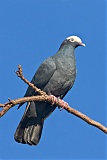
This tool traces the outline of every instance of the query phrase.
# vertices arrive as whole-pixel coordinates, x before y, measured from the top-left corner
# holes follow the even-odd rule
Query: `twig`
[[[17,76],[20,78],[22,79],[20,80],[22,80],[31,87],[33,88],[31,89],[33,89],[41,95],[46,96],[48,95],[43,91],[35,86],[34,85],[34,84],[30,82],[24,77],[22,73],[22,69],[21,65],[18,65],[18,71],[16,71]]]
[[[48,95],[44,92],[39,89],[26,79],[24,77],[22,73],[22,69],[20,65],[18,67],[19,70],[16,72],[18,76],[19,77],[26,83],[30,86],[37,92],[41,95],[39,96],[35,96],[20,98],[15,100],[7,99],[10,101],[4,104],[0,104],[0,108],[1,107],[3,108],[1,112],[0,113],[0,117],[1,117],[11,108],[16,105],[24,102],[35,101],[46,101],[51,103],[51,104],[53,103],[53,99],[52,97]],[[94,126],[102,131],[107,134],[107,128],[100,123],[96,121],[93,120],[84,114],[78,111],[73,108],[70,107],[67,103],[63,103],[63,101],[59,99],[57,99],[57,100],[54,104],[61,108],[65,109],[68,112],[78,117],[86,122],[91,125]]]
[[[0,107],[4,107],[4,104],[0,104]]]

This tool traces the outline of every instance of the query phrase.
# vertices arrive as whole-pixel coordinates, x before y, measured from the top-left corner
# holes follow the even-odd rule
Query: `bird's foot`
[[[50,95],[52,101],[52,105],[57,104],[58,104],[59,101],[61,101],[61,107],[57,107],[61,110],[60,111],[64,109],[68,104],[68,103],[58,97],[58,98],[53,95]]]
[[[62,104],[60,108],[59,106],[60,111],[62,111],[65,107],[66,106],[69,104],[63,100],[60,99]]]
[[[50,95],[52,101],[52,105],[53,105],[58,102],[58,98],[53,95]]]

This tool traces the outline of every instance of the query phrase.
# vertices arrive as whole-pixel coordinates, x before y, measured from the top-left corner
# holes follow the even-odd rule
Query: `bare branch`
[[[4,104],[0,104],[0,107],[4,107]]]
[[[46,93],[40,89],[35,86],[33,85],[35,84],[33,84],[26,79],[23,75],[22,73],[22,69],[21,65],[18,65],[18,71],[16,71],[17,76],[20,78],[22,79],[20,80],[22,80],[31,87],[37,92],[41,95],[47,96],[46,95]]]
[[[18,77],[19,77],[26,83],[30,86],[37,92],[41,95],[36,96],[26,97],[25,97],[14,100],[8,99],[10,101],[4,104],[0,104],[0,107],[2,107],[2,109],[0,113],[0,117],[2,117],[8,110],[16,105],[24,102],[35,101],[46,101],[51,103],[52,104],[53,104],[53,100],[52,96],[47,95],[46,93],[39,89],[26,79],[24,77],[22,73],[22,69],[20,65],[18,67],[18,71],[16,73]],[[78,117],[86,122],[91,125],[94,126],[102,131],[107,134],[107,128],[100,123],[96,121],[93,120],[84,114],[78,111],[73,108],[72,108],[68,105],[69,104],[65,102],[65,103],[60,99],[57,98],[57,102],[56,100],[54,104],[61,108],[65,109],[68,112]]]

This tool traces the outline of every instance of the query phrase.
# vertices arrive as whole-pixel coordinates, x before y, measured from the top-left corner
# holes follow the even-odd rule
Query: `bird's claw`
[[[51,96],[52,104],[53,105],[58,102],[58,98],[57,98],[53,95],[49,95]]]
[[[62,103],[61,107],[59,107],[59,108],[61,112],[65,107],[66,106],[69,104],[63,100],[60,99]]]
[[[52,104],[53,106],[56,102],[57,104],[60,100],[62,104],[61,107],[57,107],[60,109],[61,112],[65,107],[66,105],[67,107],[68,103],[61,99],[54,96],[55,95],[49,95],[51,96]]]

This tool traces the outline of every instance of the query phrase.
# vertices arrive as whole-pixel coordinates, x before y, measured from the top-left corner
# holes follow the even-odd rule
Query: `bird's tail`
[[[35,108],[35,104],[36,103],[32,102],[28,104],[25,112],[18,126],[14,135],[14,138],[17,142],[25,144],[33,145],[37,145],[40,139],[42,132],[44,120],[42,117],[38,117],[36,114]]]

